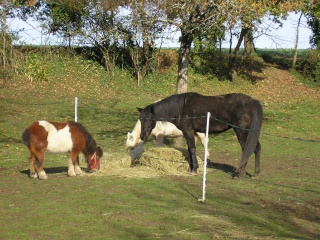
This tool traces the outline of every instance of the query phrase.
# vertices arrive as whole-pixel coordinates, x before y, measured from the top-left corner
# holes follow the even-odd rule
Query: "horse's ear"
[[[134,140],[134,136],[130,133],[128,131],[127,138],[128,140],[133,141]]]
[[[140,112],[144,109],[137,107],[137,110]]]
[[[101,148],[99,147],[97,147],[96,150],[96,152],[100,159],[103,155],[103,152]]]

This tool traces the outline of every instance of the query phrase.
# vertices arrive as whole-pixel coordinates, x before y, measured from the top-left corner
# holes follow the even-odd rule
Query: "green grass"
[[[49,179],[45,181],[28,178],[28,152],[21,142],[21,132],[35,120],[44,119],[58,121],[66,121],[74,118],[74,96],[79,98],[79,120],[95,138],[105,151],[103,164],[107,165],[121,157],[127,157],[124,147],[127,132],[131,131],[138,117],[137,107],[143,107],[152,102],[175,92],[175,73],[155,74],[144,80],[141,87],[137,87],[134,80],[128,72],[117,70],[114,76],[110,76],[97,64],[74,57],[73,59],[63,58],[47,59],[46,81],[21,81],[0,87],[0,108],[2,115],[0,121],[0,205],[1,239],[179,239],[318,239],[320,230],[319,211],[320,178],[318,173],[320,152],[319,142],[298,141],[293,138],[319,140],[320,132],[319,105],[318,100],[300,99],[289,103],[282,102],[271,104],[265,109],[265,119],[261,137],[262,151],[261,174],[259,180],[254,180],[248,177],[233,181],[230,174],[221,170],[237,166],[240,158],[240,148],[232,131],[216,136],[210,136],[209,146],[213,162],[219,169],[209,167],[207,177],[206,200],[203,204],[197,201],[201,197],[202,175],[194,177],[186,175],[179,176],[164,174],[157,177],[137,177],[126,177],[122,171],[147,170],[141,166],[119,169],[119,174],[94,175],[87,174],[73,178],[67,177],[67,154],[46,154],[45,166]],[[226,92],[249,92],[254,87],[247,82],[232,83],[195,74],[191,71],[190,75],[189,90],[214,95]],[[254,162],[252,157],[248,162],[247,170],[249,174],[253,173]],[[148,141],[146,148],[153,147],[153,141]],[[198,149],[199,155],[204,151],[200,145]]]

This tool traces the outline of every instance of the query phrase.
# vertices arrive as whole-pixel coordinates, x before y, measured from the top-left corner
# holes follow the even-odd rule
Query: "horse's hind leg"
[[[241,160],[237,169],[235,170],[236,176],[242,176],[245,172],[248,159],[248,157],[244,156],[244,149],[246,141],[246,139],[248,134],[243,132],[241,131],[243,130],[235,129],[234,130],[235,132],[242,150],[242,155]]]
[[[37,178],[38,176],[37,172],[35,170],[36,157],[35,156],[32,152],[30,155],[30,168],[29,166],[30,172],[30,178]]]
[[[43,168],[44,156],[44,151],[41,151],[36,154],[37,163],[36,161],[37,165],[37,170],[38,176],[40,180],[44,180],[48,178]]]
[[[255,172],[253,176],[253,178],[258,178],[258,176],[260,172],[260,161],[261,145],[259,141],[258,142],[254,152],[255,156]]]

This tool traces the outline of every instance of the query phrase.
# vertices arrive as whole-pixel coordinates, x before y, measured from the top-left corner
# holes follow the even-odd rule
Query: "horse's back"
[[[45,149],[51,152],[57,153],[61,153],[70,151],[73,146],[73,142],[71,137],[71,133],[69,125],[69,122],[62,123],[56,122],[50,122],[42,120],[41,121],[37,121],[33,123],[26,129],[22,135],[22,138],[25,144],[29,149],[33,148],[38,150]]]
[[[157,121],[154,129],[152,130],[151,135],[155,136],[162,135],[168,137],[174,137],[183,136],[182,131],[177,128],[173,123],[165,121]]]
[[[241,127],[246,127],[250,125],[251,120],[256,113],[257,109],[261,109],[261,106],[258,100],[256,100],[249,96],[241,93],[232,93],[223,95],[211,96],[205,96],[195,93],[191,93],[188,97],[185,105],[182,112],[182,117],[189,119],[186,123],[181,122],[181,124],[192,124],[195,131],[204,132],[206,127],[206,116],[209,111],[211,115],[210,128],[210,132],[217,133],[225,131],[231,128],[231,124],[236,125],[241,123]]]
[[[188,99],[185,105],[184,112],[186,112],[191,116],[191,114],[204,114],[207,112],[211,112],[211,114],[218,114],[225,115],[232,112],[233,113],[238,110],[250,110],[247,108],[255,105],[260,102],[247,95],[240,93],[233,93],[221,95],[213,96],[204,96],[196,93],[192,93]]]

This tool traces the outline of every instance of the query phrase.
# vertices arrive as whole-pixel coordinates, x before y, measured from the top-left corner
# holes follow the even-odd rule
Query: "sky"
[[[295,44],[297,22],[300,14],[290,13],[286,21],[283,22],[283,27],[275,29],[270,28],[270,31],[268,31],[268,35],[273,36],[273,38],[263,35],[259,37],[254,40],[256,48],[269,49],[294,48]],[[42,34],[41,28],[39,27],[39,23],[31,19],[26,23],[17,19],[12,19],[7,21],[8,25],[11,30],[16,31],[23,28],[24,32],[19,35],[21,40],[17,43],[25,43],[35,45],[56,45],[61,44],[62,40],[49,35]],[[309,39],[311,34],[311,30],[307,28],[306,20],[303,16],[299,31],[299,36],[298,49],[306,49],[310,48]],[[162,43],[162,47],[179,47],[179,43],[178,40],[179,36],[179,32],[171,33],[169,41],[169,39]],[[269,26],[271,22],[265,19],[263,22],[263,26]],[[223,43],[222,47],[227,48],[229,47],[228,39]],[[236,41],[235,39],[233,42],[233,47],[235,47]]]

